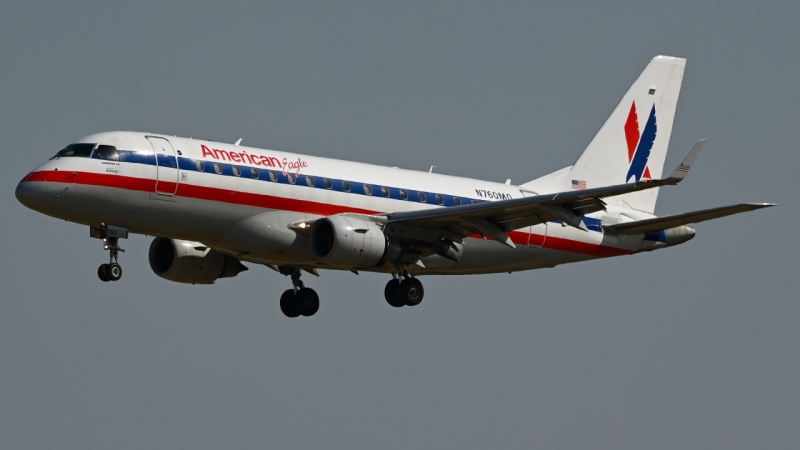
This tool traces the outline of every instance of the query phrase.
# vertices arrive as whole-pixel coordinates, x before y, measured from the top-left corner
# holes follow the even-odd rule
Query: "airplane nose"
[[[31,198],[31,190],[28,185],[31,183],[26,183],[27,176],[18,183],[18,184],[15,190],[15,196],[19,202],[26,206],[30,208]]]
[[[30,175],[22,179],[18,184],[15,190],[15,196],[20,203],[31,209],[37,210],[41,209],[42,204],[46,199],[47,195],[45,183],[27,181]]]

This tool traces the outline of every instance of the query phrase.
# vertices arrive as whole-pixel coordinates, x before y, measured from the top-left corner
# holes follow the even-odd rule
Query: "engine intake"
[[[196,284],[212,284],[216,279],[234,277],[242,271],[249,270],[237,259],[213,250],[198,242],[187,241],[162,237],[157,237],[152,241],[149,251],[149,262],[154,273],[160,277],[174,282]]]
[[[312,227],[310,242],[312,254],[319,260],[335,266],[350,268],[367,268],[374,267],[388,261],[393,261],[400,256],[401,249],[399,243],[387,237],[379,226],[373,222],[346,215],[337,215],[316,220]]]

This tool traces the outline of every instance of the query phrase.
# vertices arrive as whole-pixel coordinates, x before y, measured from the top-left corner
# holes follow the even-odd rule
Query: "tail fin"
[[[650,179],[657,179],[661,177],[669,142],[686,60],[682,58],[663,56],[655,56],[625,95],[602,127],[569,171],[569,177],[573,186],[592,188]],[[607,199],[608,203],[650,213],[654,213],[658,189],[650,189]]]

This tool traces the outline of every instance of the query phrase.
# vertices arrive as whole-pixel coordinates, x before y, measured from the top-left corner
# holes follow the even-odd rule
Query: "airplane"
[[[684,243],[696,235],[690,224],[767,207],[773,203],[745,203],[662,217],[653,215],[660,187],[679,184],[686,176],[705,142],[701,139],[668,177],[661,179],[686,61],[683,57],[657,56],[651,60],[574,164],[518,186],[503,183],[254,148],[231,144],[149,133],[116,131],[89,135],[72,143],[25,176],[16,187],[15,197],[25,206],[46,215],[89,226],[90,236],[102,240],[110,261],[97,268],[100,281],[117,281],[122,277],[120,240],[133,233],[155,236],[149,248],[149,263],[156,276],[178,283],[209,284],[249,269],[241,262],[260,264],[291,278],[292,286],[280,296],[279,307],[286,317],[312,316],[319,310],[319,296],[300,279],[303,272],[319,276],[319,270],[379,272],[391,276],[383,291],[386,302],[393,307],[414,306],[421,303],[425,292],[419,276],[502,273],[553,267],[562,264],[652,251]]]

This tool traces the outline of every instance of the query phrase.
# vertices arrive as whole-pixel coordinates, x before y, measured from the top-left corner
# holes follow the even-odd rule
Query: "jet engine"
[[[321,261],[335,266],[351,268],[367,268],[374,267],[388,261],[396,260],[400,256],[401,248],[399,243],[387,237],[376,223],[356,217],[344,215],[336,215],[316,220],[312,226],[310,240],[311,250],[314,257]]]
[[[149,251],[149,260],[151,268],[155,274],[162,278],[175,282],[197,284],[211,284],[219,278],[233,277],[242,271],[249,270],[239,260],[211,249],[201,243],[162,237],[157,237],[152,241]]]

